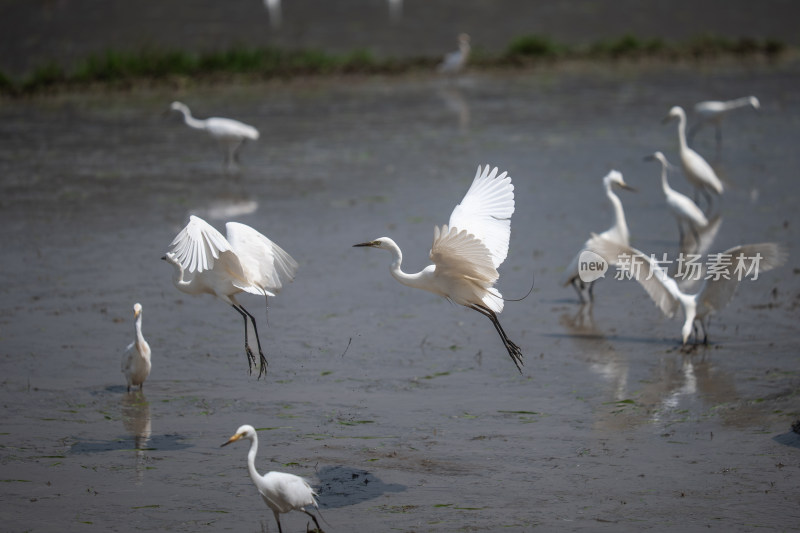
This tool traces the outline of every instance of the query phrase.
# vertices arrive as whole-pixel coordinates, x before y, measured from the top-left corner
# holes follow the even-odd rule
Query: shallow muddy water
[[[309,80],[258,85],[54,96],[0,103],[0,225],[4,250],[0,328],[3,527],[15,531],[277,531],[277,526],[246,476],[246,444],[218,447],[244,422],[261,428],[257,466],[307,476],[317,488],[326,531],[485,531],[790,530],[800,524],[800,437],[789,428],[800,416],[798,209],[799,65],[565,66],[546,70],[473,72],[451,83],[427,77]],[[658,149],[677,164],[676,126],[659,122],[673,104],[757,94],[763,107],[728,116],[718,158],[712,129],[700,130],[695,147],[715,163],[727,187],[712,252],[745,242],[778,241],[790,248],[788,264],[741,285],[734,301],[711,322],[710,346],[687,354],[679,350],[680,318],[664,319],[638,284],[606,278],[597,284],[593,309],[581,308],[572,289],[558,286],[562,271],[591,232],[608,228],[612,214],[600,178],[615,167],[639,193],[620,192],[636,248],[677,254],[677,227],[664,206],[657,166],[641,158]],[[510,250],[498,286],[506,298],[521,298],[535,276],[535,289],[524,301],[507,303],[500,321],[526,355],[523,375],[518,374],[487,319],[390,279],[388,254],[351,245],[388,234],[403,248],[407,271],[425,266],[435,224],[443,224],[484,162],[509,171],[517,191]],[[250,224],[283,246],[301,264],[296,280],[270,301],[268,327],[260,297],[239,299],[257,318],[270,367],[266,379],[248,375],[239,316],[218,301],[181,294],[171,284],[171,267],[158,259],[192,212],[221,229],[228,219]],[[260,128],[262,138],[244,147],[238,172],[224,170],[221,151],[211,140],[162,112],[178,98],[200,115],[237,117]],[[119,357],[133,337],[133,303],[144,306],[143,331],[153,350],[153,371],[141,394],[126,395]],[[306,516],[297,512],[283,517],[284,531],[304,531]],[[688,194],[686,180],[673,172],[672,186]]]

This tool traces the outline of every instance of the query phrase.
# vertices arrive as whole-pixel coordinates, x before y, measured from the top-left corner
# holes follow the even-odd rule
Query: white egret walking
[[[250,440],[250,447],[247,458],[248,471],[252,480],[267,506],[273,511],[280,533],[283,533],[279,515],[295,510],[302,511],[312,518],[318,531],[322,531],[315,515],[305,509],[306,506],[312,506],[318,510],[318,504],[315,499],[316,493],[305,479],[293,474],[271,471],[261,476],[256,469],[255,460],[258,449],[258,440],[256,430],[250,425],[242,425],[228,441],[221,445],[222,447],[242,439]]]
[[[255,359],[248,342],[247,321],[249,316],[255,333],[260,357],[259,377],[266,372],[266,360],[260,344],[255,318],[233,296],[243,292],[269,297],[277,294],[285,283],[293,281],[298,265],[291,256],[261,233],[244,224],[233,222],[226,223],[227,239],[213,227],[199,217],[192,215],[188,224],[175,238],[170,245],[171,251],[161,258],[175,266],[173,281],[178,289],[188,294],[211,294],[233,307],[244,318],[245,334],[245,347],[250,371]]]
[[[491,320],[520,373],[523,355],[519,346],[510,340],[501,326],[497,316],[503,310],[504,301],[499,291],[493,287],[499,276],[497,269],[507,256],[510,238],[510,220],[515,208],[513,186],[507,172],[498,175],[498,168],[491,169],[487,164],[483,169],[479,166],[473,182],[467,193],[450,215],[449,224],[434,228],[434,238],[429,257],[433,263],[417,273],[411,274],[402,271],[402,251],[391,238],[383,237],[353,246],[380,248],[388,251],[392,254],[391,274],[399,282],[410,287],[426,290],[480,313]]]
[[[663,121],[667,122],[674,119],[678,119],[679,154],[682,169],[688,181],[695,189],[695,200],[698,192],[702,193],[705,197],[710,208],[712,201],[711,192],[720,195],[725,191],[722,183],[709,163],[699,154],[688,146],[686,139],[686,113],[680,106],[673,106]]]
[[[456,74],[462,71],[466,65],[471,51],[470,40],[470,36],[465,33],[461,33],[458,37],[458,50],[445,55],[443,60],[437,67],[439,72],[443,74]]]
[[[230,164],[238,161],[238,154],[245,141],[258,139],[260,135],[257,129],[234,119],[214,117],[201,120],[193,117],[188,107],[183,103],[176,101],[171,104],[170,109],[182,113],[185,124],[192,128],[205,131],[226,148],[225,164]]]
[[[614,191],[614,186],[631,191],[636,191],[625,182],[621,173],[612,169],[603,179],[605,193],[614,210],[614,225],[599,235],[604,238],[627,245],[629,244],[629,232],[622,203]],[[586,285],[579,275],[579,261],[582,252],[586,250],[591,238],[590,238],[572,260],[566,269],[561,279],[562,286],[573,285],[582,303],[586,303]],[[594,281],[588,283],[588,290],[589,300],[593,301],[593,291]]]
[[[615,257],[619,264],[626,264],[635,280],[645,289],[660,310],[668,317],[672,317],[680,306],[683,310],[685,318],[681,331],[682,342],[685,346],[693,330],[696,344],[698,340],[697,323],[702,327],[705,345],[708,341],[708,328],[711,315],[725,307],[733,297],[740,281],[750,275],[754,277],[783,264],[786,259],[786,251],[777,243],[763,243],[735,246],[719,254],[710,254],[705,276],[698,292],[691,294],[682,292],[677,283],[656,261],[639,250],[595,236],[590,243],[590,249],[608,260]],[[626,263],[621,263],[620,258],[627,258]]]
[[[727,101],[705,101],[695,104],[694,111],[698,118],[698,121],[690,129],[687,135],[689,143],[700,128],[709,123],[715,125],[715,136],[718,150],[721,145],[722,140],[721,125],[723,118],[730,112],[737,109],[750,106],[756,110],[760,108],[760,101],[754,96],[748,96]]]
[[[707,218],[700,208],[688,197],[670,187],[667,176],[668,169],[671,165],[662,152],[658,151],[644,158],[648,161],[659,161],[662,167],[661,178],[662,188],[665,198],[667,206],[677,221],[679,232],[679,246],[682,246],[684,241],[684,223],[688,227],[698,244],[700,241],[698,230],[707,226],[709,222]]]
[[[151,370],[151,350],[149,345],[142,334],[142,305],[136,302],[133,307],[134,312],[135,340],[127,348],[125,353],[122,358],[121,369],[125,376],[127,381],[127,390],[130,392],[132,386],[138,385],[141,391],[143,388],[143,383],[149,375]]]

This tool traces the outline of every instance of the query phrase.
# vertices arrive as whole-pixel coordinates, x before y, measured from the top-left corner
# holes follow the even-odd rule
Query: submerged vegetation
[[[42,63],[24,80],[15,80],[0,71],[0,94],[20,95],[33,93],[64,86],[72,87],[93,84],[103,84],[120,87],[143,81],[165,81],[186,78],[212,81],[222,76],[247,76],[258,79],[283,78],[305,75],[345,74],[352,73],[375,74],[398,73],[432,68],[441,58],[378,58],[365,49],[342,55],[336,55],[317,50],[286,50],[272,47],[250,48],[239,46],[228,50],[196,53],[148,48],[137,51],[108,50],[104,53],[89,56],[70,71],[55,62]],[[501,54],[493,55],[476,51],[470,63],[476,67],[535,65],[539,62],[569,59],[580,60],[658,59],[671,60],[696,60],[729,56],[759,56],[774,58],[784,53],[788,47],[780,41],[743,38],[736,40],[710,36],[702,36],[683,43],[672,44],[659,39],[643,40],[631,35],[582,47],[573,47],[558,43],[545,36],[527,35],[513,40]]]

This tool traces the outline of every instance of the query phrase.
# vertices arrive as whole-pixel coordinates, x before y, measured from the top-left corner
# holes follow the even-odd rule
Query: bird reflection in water
[[[121,406],[123,425],[126,432],[133,437],[134,447],[136,458],[136,483],[141,484],[147,460],[145,455],[152,432],[150,408],[149,403],[145,397],[141,392],[125,393],[122,398]]]

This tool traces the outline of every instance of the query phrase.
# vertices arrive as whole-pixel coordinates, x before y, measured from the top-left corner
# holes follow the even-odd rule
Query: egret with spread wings
[[[244,224],[233,222],[226,223],[227,238],[198,216],[191,216],[188,224],[172,241],[169,252],[162,258],[176,267],[173,282],[178,289],[188,294],[211,294],[233,307],[244,318],[245,332],[245,348],[251,372],[255,359],[248,342],[247,319],[251,321],[256,337],[260,359],[259,376],[266,373],[266,360],[261,347],[255,319],[233,296],[243,292],[269,297],[277,294],[284,284],[293,281],[298,265],[291,256],[261,233]]]
[[[488,165],[483,168],[479,166],[474,181],[460,204],[456,206],[450,217],[449,224],[434,228],[434,238],[429,257],[433,263],[417,273],[410,274],[402,270],[402,251],[391,238],[383,237],[353,246],[378,248],[390,251],[393,260],[390,269],[392,276],[402,284],[431,292],[482,314],[491,320],[500,336],[507,351],[520,372],[523,354],[519,346],[509,339],[496,316],[503,311],[504,301],[499,291],[493,287],[499,276],[497,269],[507,256],[510,238],[510,220],[515,208],[513,186],[506,171],[498,175],[498,167],[491,169]]]

